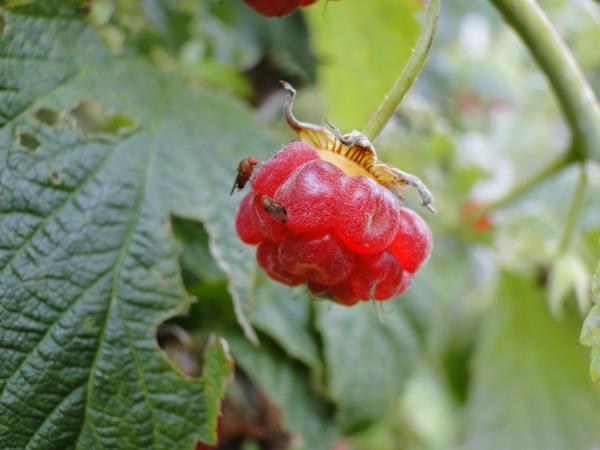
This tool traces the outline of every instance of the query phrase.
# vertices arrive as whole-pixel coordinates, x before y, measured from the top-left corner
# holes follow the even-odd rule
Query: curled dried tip
[[[304,128],[306,128],[306,125],[295,117],[293,113],[293,106],[296,95],[296,91],[291,84],[280,79],[280,83],[286,91],[287,91],[288,95],[284,104],[284,113],[286,120],[292,129],[298,132]]]
[[[426,208],[429,211],[434,214],[438,213],[437,212],[436,208],[432,205],[430,204],[423,204],[422,206]]]
[[[294,87],[288,82],[283,80],[279,80],[279,82],[292,98],[294,98],[296,95],[296,91]]]
[[[340,129],[329,121],[326,117],[325,120],[326,125],[331,129],[331,130],[335,136],[338,140],[342,141],[342,135]]]
[[[422,206],[430,212],[435,214],[437,212],[433,205],[433,196],[431,192],[423,182],[416,176],[402,171],[396,168],[392,168],[392,172],[399,177],[400,183],[412,186],[417,190],[421,198],[422,202]]]

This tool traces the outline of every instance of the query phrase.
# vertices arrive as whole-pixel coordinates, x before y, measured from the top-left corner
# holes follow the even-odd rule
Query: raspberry
[[[398,229],[399,223],[399,207],[397,201],[389,191],[368,178],[364,177],[344,177],[341,184],[340,193],[336,217],[338,235],[346,245],[356,252],[366,253],[381,252],[390,245]]]
[[[278,254],[279,250],[277,245],[269,241],[264,241],[258,246],[257,253],[257,260],[263,269],[274,279],[291,286],[295,286],[300,284],[303,282],[303,278],[297,275],[293,275],[284,269],[280,261]]]
[[[306,233],[297,234],[289,233],[279,247],[279,260],[283,268],[290,273],[303,277],[307,280],[326,285],[336,284],[347,278],[353,266],[354,255],[339,241],[330,234]]]
[[[430,255],[432,247],[432,235],[429,227],[422,217],[413,211],[407,208],[400,208],[400,225],[397,233],[389,249],[399,261],[404,270],[413,273],[418,270]]]
[[[276,220],[266,212],[259,196],[261,194],[256,194],[254,202],[254,211],[258,221],[259,228],[267,240],[278,243],[283,240],[286,230],[284,225]]]
[[[271,278],[291,286],[306,283],[312,294],[319,297],[329,297],[344,305],[350,306],[360,301],[390,299],[403,293],[410,285],[414,274],[429,256],[432,246],[432,234],[426,222],[415,212],[402,206],[390,190],[409,183],[419,190],[424,205],[433,211],[431,194],[419,179],[379,162],[371,144],[358,131],[343,136],[337,130],[333,133],[321,127],[297,121],[291,112],[291,99],[286,105],[286,119],[305,142],[293,142],[285,146],[270,159],[258,167],[250,181],[252,192],[243,198],[236,219],[236,229],[243,242],[258,245],[257,261]]]
[[[305,7],[317,2],[319,0],[244,0],[248,5],[261,14],[268,17],[284,16],[290,14],[300,7]]]
[[[307,161],[319,159],[317,152],[314,148],[307,144],[295,141],[289,144],[275,154],[272,158],[262,165],[253,178],[251,182],[252,187],[255,192],[272,197],[277,189],[289,176],[294,170]]]
[[[347,282],[343,282],[332,286],[328,286],[310,281],[307,284],[310,292],[314,295],[318,297],[331,296],[340,303],[350,307],[360,301],[354,296]]]
[[[427,225],[418,214],[399,205],[395,197],[384,187],[364,176],[350,176],[330,162],[320,159],[318,151],[307,144],[294,142],[282,149],[259,168],[251,182],[254,191],[246,195],[240,205],[235,225],[241,239],[248,244],[258,244],[257,260],[270,277],[293,287],[306,281],[311,292],[317,296],[330,296],[342,304],[350,306],[361,300],[386,300],[402,293],[410,284],[413,274],[428,256],[431,249],[431,233]]]
[[[338,189],[339,181],[345,176],[341,170],[330,163],[320,160],[311,160],[297,168],[277,190],[275,194],[275,200],[286,207],[288,218],[288,228],[294,232],[317,231],[325,231],[331,227],[336,213],[336,201],[339,197]]]
[[[261,14],[268,17],[272,17],[288,15],[295,11],[300,5],[301,0],[244,0],[248,5]]]
[[[391,253],[386,251],[378,254],[370,255],[361,255],[356,258],[355,266],[348,280],[349,286],[354,296],[362,300],[367,300],[371,299],[382,300],[392,297],[398,289],[401,283],[403,276],[403,272],[399,262]]]
[[[248,244],[258,244],[264,240],[265,236],[261,230],[261,226],[258,215],[254,212],[254,193],[251,192],[245,196],[240,204],[236,218],[236,230],[242,241]]]

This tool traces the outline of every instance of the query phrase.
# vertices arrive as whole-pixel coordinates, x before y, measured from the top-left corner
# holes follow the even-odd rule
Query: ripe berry
[[[248,5],[261,14],[268,17],[284,16],[290,14],[300,7],[309,6],[319,0],[244,0]]]
[[[288,228],[294,232],[317,231],[325,231],[331,227],[336,215],[336,203],[339,196],[339,182],[344,177],[344,173],[331,163],[317,159],[305,163],[298,167],[277,190],[275,194],[275,200],[286,207],[288,215]]]
[[[247,4],[261,14],[265,16],[272,17],[288,15],[297,9],[300,5],[300,0],[244,0],[246,4]]]
[[[407,208],[400,208],[400,225],[397,233],[389,249],[399,261],[404,270],[413,273],[418,270],[430,255],[432,247],[432,236],[430,228],[420,215],[413,211]]]
[[[303,282],[303,278],[297,275],[292,274],[285,270],[279,258],[279,249],[277,245],[269,241],[264,241],[258,246],[257,253],[257,260],[263,269],[275,280],[282,282],[291,286],[295,286]]]
[[[399,223],[399,206],[397,201],[390,192],[367,177],[344,177],[341,181],[340,193],[337,204],[336,218],[338,235],[346,245],[356,252],[369,253],[382,251],[390,245],[398,229]]]
[[[429,206],[432,197],[420,180],[379,162],[370,143],[360,134],[341,135],[316,126],[299,122],[291,114],[291,102],[286,105],[286,116],[289,123],[306,142],[291,142],[258,168],[251,181],[252,192],[242,199],[236,219],[236,229],[242,240],[250,244],[258,244],[257,261],[271,278],[291,286],[305,283],[314,296],[327,296],[347,306],[366,300],[385,300],[398,296],[408,288],[414,274],[429,256],[432,246],[431,230],[416,212],[402,206],[388,188],[395,189],[404,184],[412,184],[418,188],[425,206]]]
[[[289,176],[294,170],[307,161],[319,159],[317,151],[309,145],[302,142],[295,141],[287,145],[261,166],[260,170],[256,173],[251,182],[252,188],[255,192],[272,197],[277,189]]]
[[[347,278],[353,266],[354,255],[338,240],[330,234],[320,234],[314,233],[288,233],[279,247],[279,260],[283,268],[288,272],[302,277],[307,280],[326,285],[336,284]]]
[[[328,288],[327,294],[336,300],[340,303],[346,306],[351,306],[359,302],[359,300],[354,294],[351,290],[349,285],[347,281],[335,285]]]
[[[398,260],[388,251],[377,254],[367,255],[361,255],[357,257],[354,268],[348,280],[350,289],[355,296],[362,300],[376,299],[381,300],[389,298],[393,296],[399,288],[403,277],[403,271]]]
[[[261,230],[261,227],[258,215],[254,212],[254,193],[250,192],[243,199],[240,205],[236,219],[236,230],[242,241],[248,244],[258,244],[264,240],[265,236]]]

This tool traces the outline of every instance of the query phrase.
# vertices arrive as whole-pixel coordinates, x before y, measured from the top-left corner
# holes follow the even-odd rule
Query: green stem
[[[587,184],[587,178],[585,166],[585,163],[580,163],[580,170],[573,196],[572,202],[569,209],[566,226],[559,247],[559,254],[564,254],[568,249],[571,243],[580,214],[582,209],[585,191]]]
[[[574,160],[570,151],[562,154],[557,158],[542,168],[542,169],[513,187],[510,191],[500,198],[487,204],[477,211],[477,218],[483,217],[495,210],[500,208],[510,203],[523,194],[540,183],[547,178],[553,175],[571,163]]]
[[[580,158],[592,157],[600,161],[600,108],[598,101],[573,56],[560,37],[557,32],[535,0],[490,0],[519,35],[532,54],[540,68],[547,76],[556,95],[565,118],[571,128],[574,150]]]
[[[397,80],[384,100],[368,121],[362,131],[371,141],[374,141],[381,132],[390,119],[400,103],[413,85],[418,75],[422,69],[426,60],[433,41],[437,20],[441,7],[441,0],[430,0],[427,9],[425,22],[415,48],[412,54]]]

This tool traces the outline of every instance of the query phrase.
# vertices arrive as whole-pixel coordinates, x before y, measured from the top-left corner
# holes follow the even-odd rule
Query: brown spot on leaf
[[[34,112],[34,117],[41,122],[47,125],[51,126],[55,125],[58,121],[59,117],[59,113],[56,111],[49,108],[43,107],[38,109],[38,110]]]
[[[63,183],[63,179],[60,173],[54,169],[50,169],[48,173],[49,180],[51,184],[55,186],[59,186]]]

